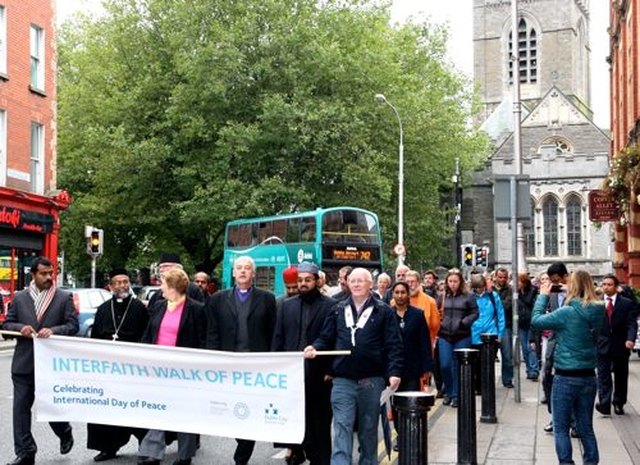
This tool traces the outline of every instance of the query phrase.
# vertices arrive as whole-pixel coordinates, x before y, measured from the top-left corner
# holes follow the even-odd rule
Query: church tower
[[[518,0],[519,15],[517,37],[521,100],[529,108],[533,108],[552,86],[558,87],[578,107],[590,113],[590,90],[589,0]],[[508,96],[512,95],[512,54],[514,38],[511,17],[511,0],[473,0],[474,28],[473,32],[474,50],[474,78],[480,86],[481,98],[486,106],[485,118]]]
[[[608,169],[609,136],[593,122],[590,98],[589,0],[518,0],[517,32],[512,31],[512,0],[473,0],[474,75],[484,107],[480,126],[494,143],[494,151],[484,170],[474,173],[472,185],[464,189],[461,220],[462,242],[490,247],[489,268],[511,267],[512,257],[511,244],[512,234],[509,223],[496,219],[493,213],[495,176],[510,176],[516,173],[513,134],[513,81],[518,78],[522,106],[520,158],[522,174],[529,177],[531,221],[523,223],[525,261],[528,272],[535,276],[546,270],[550,263],[562,260],[569,269],[580,267],[598,278],[611,271],[611,229],[608,223],[599,227],[590,221],[588,213],[588,193],[599,188]],[[519,60],[519,75],[514,77],[512,56]]]

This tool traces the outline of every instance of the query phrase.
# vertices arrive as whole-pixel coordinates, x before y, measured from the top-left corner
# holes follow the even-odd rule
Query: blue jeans
[[[454,350],[458,349],[471,348],[471,338],[470,336],[453,343],[449,342],[443,338],[438,338],[438,343],[441,369],[445,394],[452,400],[458,400],[459,382],[459,364],[455,355]]]
[[[537,354],[535,350],[530,347],[529,342],[529,329],[523,329],[519,328],[518,333],[521,345],[523,356],[523,361],[525,362],[526,370],[528,376],[533,376],[537,377],[539,374],[539,370]]]
[[[512,332],[510,328],[506,328],[500,344],[501,378],[503,386],[506,386],[513,383],[514,370],[513,363],[513,347]],[[507,324],[511,324],[511,322],[507,322]]]
[[[351,465],[353,452],[353,432],[356,415],[358,419],[358,437],[360,448],[360,454],[359,465],[377,465],[378,423],[380,408],[380,396],[385,386],[385,380],[381,377],[375,377],[358,380],[353,380],[345,378],[334,378],[331,394],[331,402],[333,413],[334,440],[331,461],[331,465]]]
[[[572,457],[572,447],[570,435],[570,427],[572,419],[572,412],[575,417],[576,428],[583,448],[583,464],[588,465],[598,464],[599,460],[599,455],[597,442],[593,428],[593,412],[594,402],[597,390],[597,384],[595,376],[587,377],[571,377],[555,374],[553,381],[551,403],[552,401],[552,413],[556,453],[560,464],[574,464]]]

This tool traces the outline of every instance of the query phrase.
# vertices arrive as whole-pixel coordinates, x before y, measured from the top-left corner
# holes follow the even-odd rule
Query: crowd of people
[[[286,464],[351,465],[356,433],[360,465],[376,465],[380,398],[384,390],[401,391],[434,390],[445,406],[458,407],[460,373],[454,350],[481,346],[481,334],[494,334],[501,364],[501,384],[508,389],[514,386],[512,321],[515,314],[527,380],[537,382],[542,374],[544,398],[553,419],[544,429],[553,433],[559,463],[572,463],[571,435],[581,438],[584,463],[595,464],[600,460],[592,422],[594,408],[603,415],[623,415],[627,396],[628,359],[636,337],[638,304],[628,287],[621,286],[614,274],[603,277],[598,288],[585,270],[568,271],[563,263],[553,263],[543,275],[531,278],[526,272],[512,276],[502,267],[491,273],[466,276],[458,269],[450,269],[441,281],[432,269],[422,274],[402,264],[395,271],[394,279],[385,272],[374,277],[368,269],[345,267],[339,270],[339,284],[331,288],[317,265],[305,262],[284,271],[286,294],[280,298],[254,286],[256,267],[250,256],[239,257],[233,264],[234,287],[209,295],[207,274],[198,273],[190,280],[176,254],[164,254],[160,260],[161,288],[146,307],[131,295],[128,272],[121,267],[111,270],[109,286],[113,297],[97,309],[91,338],[237,352],[301,351],[305,358],[305,435],[301,444],[275,444],[286,449]],[[79,326],[70,294],[54,287],[52,263],[41,256],[32,262],[30,287],[17,293],[10,307],[3,329],[20,332],[12,362],[14,443],[16,458],[6,465],[34,464],[38,447],[31,433],[31,408],[34,401],[33,338],[75,334]],[[164,459],[166,445],[178,438],[178,455],[173,465],[190,465],[200,446],[199,435],[89,423],[87,448],[97,450],[96,463],[113,459],[133,435],[139,440],[138,465],[157,465]],[[74,445],[71,425],[59,421],[50,425],[60,440],[60,453],[68,454]],[[238,465],[248,464],[256,442],[238,438],[233,460]],[[483,394],[479,360],[473,370],[475,394]],[[517,308],[513,309],[515,285]]]

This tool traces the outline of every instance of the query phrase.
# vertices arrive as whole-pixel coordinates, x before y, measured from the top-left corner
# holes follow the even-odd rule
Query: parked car
[[[148,303],[152,296],[160,290],[160,286],[143,286],[139,291],[137,296],[140,301],[146,306],[148,306]]]
[[[111,299],[112,295],[110,292],[100,288],[67,288],[66,290],[72,293],[75,307],[78,313],[79,327],[79,332],[75,335],[82,337],[90,337],[96,311],[99,306],[104,302]]]

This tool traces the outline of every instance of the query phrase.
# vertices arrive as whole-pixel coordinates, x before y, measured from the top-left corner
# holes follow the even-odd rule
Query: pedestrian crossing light
[[[488,264],[488,261],[489,249],[486,245],[482,247],[477,247],[476,250],[476,266],[480,267],[487,268]]]
[[[88,248],[87,252],[91,255],[97,256],[103,254],[103,230],[99,229],[93,229],[90,234],[88,244]]]
[[[467,244],[462,247],[462,262],[464,266],[472,267],[475,266],[476,250],[475,252],[476,246],[473,244]]]

